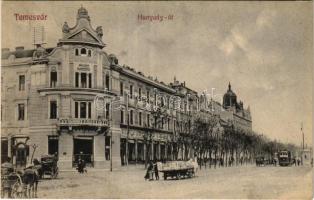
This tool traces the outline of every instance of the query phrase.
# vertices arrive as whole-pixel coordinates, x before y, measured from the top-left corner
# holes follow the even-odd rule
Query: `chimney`
[[[16,51],[20,51],[24,50],[24,46],[19,46],[15,48]]]

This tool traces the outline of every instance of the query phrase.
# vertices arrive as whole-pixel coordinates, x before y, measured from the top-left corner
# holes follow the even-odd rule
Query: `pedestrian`
[[[153,171],[153,165],[151,161],[150,161],[148,165],[146,173],[144,177],[146,181],[147,180],[152,181],[153,179],[152,173]]]
[[[80,173],[82,173],[86,172],[87,174],[87,170],[85,168],[85,161],[83,159],[79,158],[78,161],[77,167],[77,171]]]
[[[157,161],[155,160],[153,165],[153,169],[155,174],[155,179],[158,180],[159,180],[159,174],[158,170]]]
[[[201,158],[197,157],[197,161],[200,171],[201,169],[202,166],[201,165]]]

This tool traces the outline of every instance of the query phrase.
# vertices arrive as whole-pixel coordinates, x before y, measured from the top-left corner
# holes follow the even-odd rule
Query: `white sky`
[[[61,37],[63,24],[66,20],[71,28],[75,25],[77,9],[82,5],[88,10],[93,27],[102,26],[104,34],[103,39],[107,46],[103,49],[109,53],[113,53],[118,56],[120,64],[126,64],[147,75],[157,76],[159,80],[169,83],[175,75],[180,81],[186,81],[187,86],[199,92],[216,88],[216,92],[222,94],[226,92],[229,80],[240,101],[244,101],[244,107],[250,105],[253,119],[253,129],[270,137],[285,142],[301,143],[300,125],[303,121],[306,143],[312,144],[312,98],[313,84],[312,80],[313,70],[313,27],[312,2],[284,2],[110,2],[2,2],[2,47],[9,47],[13,49],[17,46],[32,48],[32,27],[42,23],[45,27],[47,47],[53,47]],[[16,21],[14,13],[23,14],[47,14],[47,21],[41,22]],[[156,22],[138,22],[138,14],[147,15],[173,15],[174,19],[170,21]]]

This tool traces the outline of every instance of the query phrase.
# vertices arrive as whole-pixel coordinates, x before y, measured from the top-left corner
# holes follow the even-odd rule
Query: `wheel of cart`
[[[24,198],[26,193],[26,188],[25,188],[20,174],[13,172],[9,174],[2,177],[1,176],[2,183],[1,181],[2,187],[2,194],[3,196],[7,195],[8,198]]]
[[[187,170],[187,173],[186,173],[189,178],[191,178],[195,176],[194,169],[195,168],[191,168]]]

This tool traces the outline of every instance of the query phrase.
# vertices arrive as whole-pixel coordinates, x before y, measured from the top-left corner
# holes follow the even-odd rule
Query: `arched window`
[[[81,51],[81,55],[86,55],[87,53],[85,48],[82,48]]]

